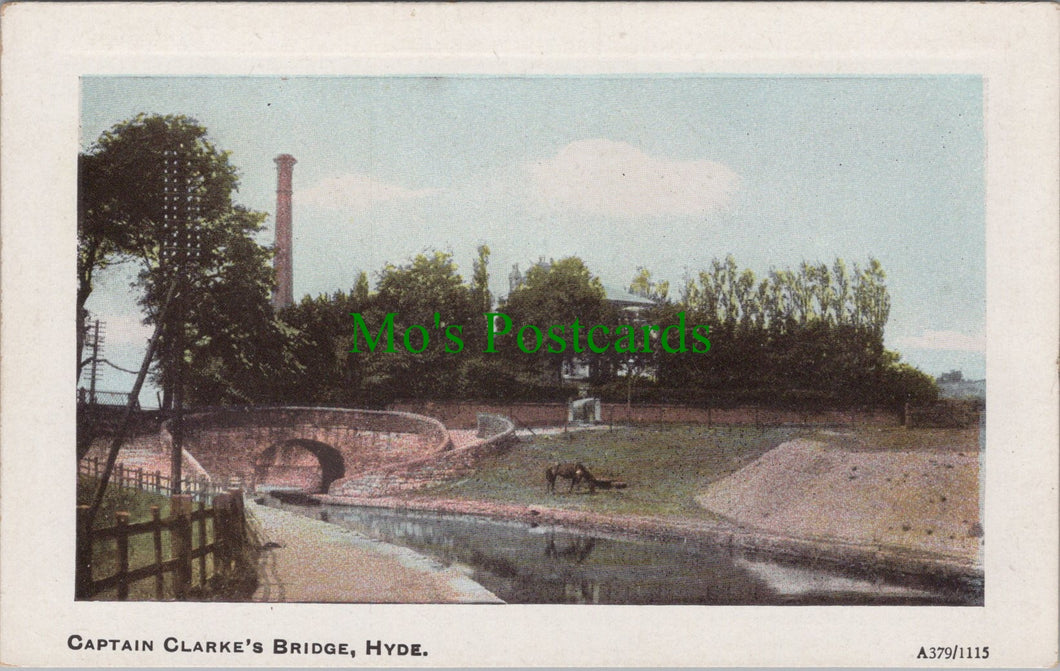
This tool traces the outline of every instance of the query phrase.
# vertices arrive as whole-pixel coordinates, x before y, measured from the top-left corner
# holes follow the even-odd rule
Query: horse
[[[595,493],[595,484],[596,480],[589,470],[582,463],[556,463],[547,468],[545,474],[547,483],[546,487],[546,491],[555,494],[555,482],[558,476],[571,481],[568,493],[572,493],[574,487],[584,481],[588,483],[590,488],[590,493]]]

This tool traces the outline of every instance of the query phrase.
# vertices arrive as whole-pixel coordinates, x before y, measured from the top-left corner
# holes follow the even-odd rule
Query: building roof
[[[646,307],[655,305],[655,301],[631,293],[625,290],[604,284],[605,298],[610,302],[625,305]]]

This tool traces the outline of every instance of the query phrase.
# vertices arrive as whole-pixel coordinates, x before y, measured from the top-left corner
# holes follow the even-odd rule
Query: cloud
[[[911,349],[956,351],[985,352],[986,346],[985,334],[981,333],[973,336],[954,331],[943,331],[925,330],[920,336],[904,337],[898,339],[899,346]]]
[[[678,160],[651,156],[629,144],[605,139],[591,139],[573,142],[562,148],[554,157],[531,164],[528,168],[538,198],[558,207],[574,208],[584,212],[622,217],[704,214],[726,206],[739,187],[740,177],[724,164],[703,160]]]
[[[417,199],[424,198],[438,193],[440,189],[409,189],[399,185],[384,182],[362,173],[353,173],[324,179],[311,187],[298,190],[294,197],[296,203],[319,207],[326,209],[362,212],[384,202]]]

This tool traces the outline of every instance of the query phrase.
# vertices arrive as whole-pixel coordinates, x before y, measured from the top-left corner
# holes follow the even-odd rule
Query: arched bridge
[[[431,457],[451,450],[453,445],[446,427],[438,420],[410,413],[383,411],[285,407],[225,409],[187,416],[184,421],[184,449],[214,479],[238,478],[251,487],[296,488],[313,492],[325,492],[352,477],[387,466]]]

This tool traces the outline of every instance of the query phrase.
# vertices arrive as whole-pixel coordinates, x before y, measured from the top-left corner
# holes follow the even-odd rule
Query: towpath
[[[377,541],[336,525],[248,501],[247,509],[260,528],[263,550],[259,565],[259,586],[251,600],[267,602],[389,603],[501,603],[500,599],[456,569],[446,567],[409,549]]]

